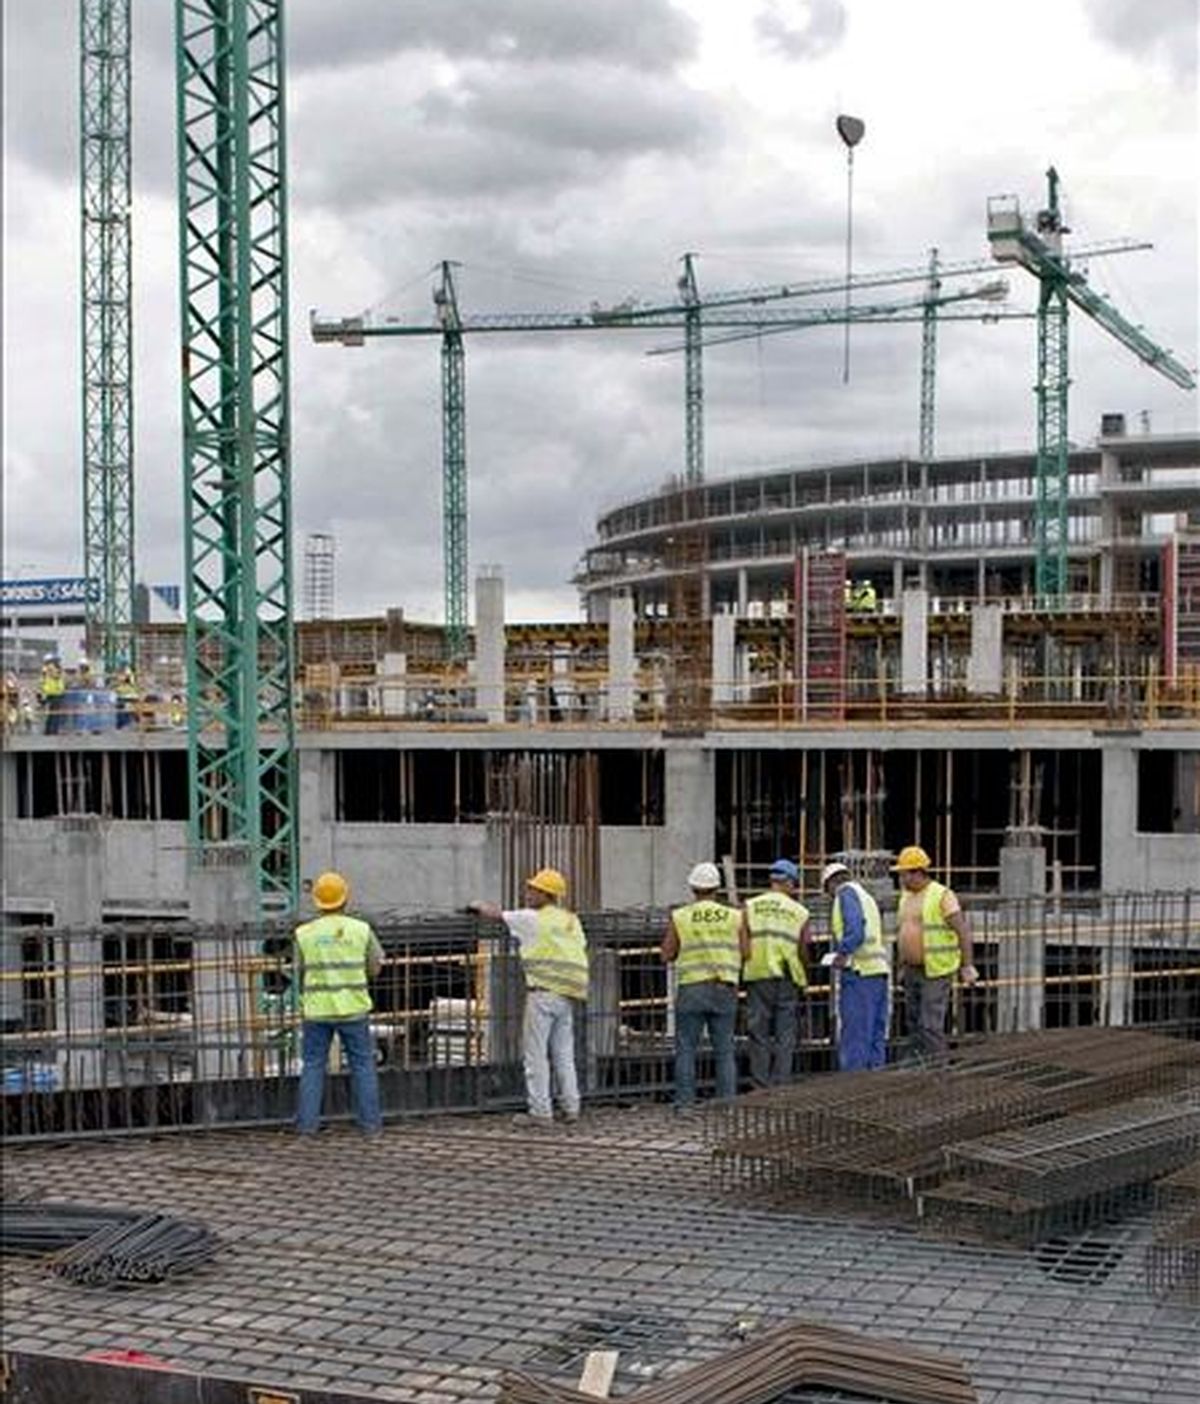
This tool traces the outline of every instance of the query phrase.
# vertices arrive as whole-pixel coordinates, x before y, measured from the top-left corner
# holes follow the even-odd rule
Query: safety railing
[[[0,991],[3,1132],[18,1139],[287,1121],[292,1115],[300,1053],[298,1001],[288,927],[259,925],[217,928],[149,922],[84,930],[23,927],[5,931]],[[951,1017],[956,1038],[1030,1029],[1098,1025],[1138,1026],[1200,1039],[1200,892],[1106,897],[1068,909],[1032,899],[970,911],[980,983],[954,993]],[[501,926],[463,915],[375,921],[386,955],[369,1018],[377,1049],[383,1105],[389,1114],[495,1110],[520,1104],[523,976]],[[591,950],[591,991],[577,1021],[577,1060],[586,1096],[594,1100],[661,1099],[670,1094],[673,1072],[672,979],[657,950],[667,920],[664,910],[634,910],[585,914]],[[838,1026],[827,975],[814,961],[811,984],[800,1000],[796,1075],[832,1066]],[[893,982],[892,1057],[904,1057],[908,1033],[902,982]],[[347,1114],[347,1088],[336,1067],[326,1090],[329,1114]],[[822,899],[811,899],[817,933],[829,929]]]

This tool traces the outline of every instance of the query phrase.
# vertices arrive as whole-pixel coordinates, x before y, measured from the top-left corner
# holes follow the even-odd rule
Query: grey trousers
[[[797,988],[789,977],[747,981],[747,1029],[749,1037],[749,1060],[751,1081],[755,1087],[784,1084],[792,1079],[797,1034]]]
[[[553,1113],[551,1094],[551,1070],[559,1104],[567,1115],[577,1115],[581,1109],[574,1054],[574,1001],[562,995],[538,989],[529,989],[526,999],[523,1032],[524,1067],[529,1115],[549,1119]]]
[[[903,976],[908,1032],[909,1054],[927,1060],[945,1059],[949,1050],[946,1032],[946,1022],[953,976],[946,976],[930,979],[919,966],[904,966]]]

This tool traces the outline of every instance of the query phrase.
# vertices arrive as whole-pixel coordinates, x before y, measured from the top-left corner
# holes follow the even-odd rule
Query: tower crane
[[[96,592],[88,591],[86,611],[88,645],[109,675],[121,664],[133,665],[134,521],[131,261],[130,0],[79,0],[80,72],[80,137],[82,450],[84,575],[98,582]]]
[[[439,336],[442,342],[442,412],[444,587],[446,641],[449,658],[460,659],[466,652],[468,579],[465,365],[465,335],[637,331],[683,327],[687,352],[685,372],[685,480],[692,485],[703,480],[703,396],[702,357],[703,327],[725,327],[734,335],[843,323],[903,320],[903,313],[922,310],[925,297],[888,302],[796,311],[764,307],[765,303],[843,287],[841,282],[827,280],[700,296],[696,281],[693,254],[687,254],[678,286],[679,303],[641,307],[628,302],[605,308],[594,303],[588,311],[553,311],[463,315],[459,306],[451,261],[440,263],[441,280],[433,295],[434,315],[427,320],[406,321],[394,315],[376,319],[366,314],[335,319],[310,314],[310,332],[315,343],[360,347],[369,339]],[[924,273],[906,270],[864,277],[862,286],[885,286],[924,277]],[[943,302],[953,302],[1002,295],[1007,288],[994,281],[988,288],[944,295]],[[993,265],[986,263],[952,266],[953,275]]]
[[[1067,589],[1068,484],[1068,395],[1069,389],[1068,306],[1074,304],[1143,362],[1181,388],[1195,389],[1195,376],[1170,353],[1117,311],[1105,297],[1094,290],[1063,249],[1063,236],[1070,232],[1064,223],[1060,206],[1058,173],[1052,166],[1047,172],[1047,206],[1038,212],[1032,228],[1022,215],[1015,195],[991,197],[987,209],[989,243],[996,261],[1020,265],[1038,279],[1037,341],[1036,584],[1037,595],[1054,601]]]

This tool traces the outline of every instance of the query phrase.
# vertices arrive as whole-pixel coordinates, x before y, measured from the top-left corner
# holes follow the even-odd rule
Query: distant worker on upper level
[[[849,607],[852,613],[872,613],[876,611],[878,606],[878,595],[870,578],[854,583],[851,593]]]

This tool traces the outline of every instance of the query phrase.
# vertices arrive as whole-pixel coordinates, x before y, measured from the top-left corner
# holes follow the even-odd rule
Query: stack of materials
[[[52,1273],[80,1285],[105,1286],[165,1281],[214,1257],[219,1242],[204,1224],[180,1220],[164,1214],[55,1203],[7,1203],[0,1206],[0,1253],[48,1257]]]
[[[1158,1295],[1182,1299],[1190,1303],[1200,1305],[1200,1155],[1158,1183],[1157,1201],[1163,1223],[1147,1251],[1146,1273],[1149,1289]]]
[[[977,1404],[978,1397],[960,1361],[933,1352],[914,1349],[893,1341],[820,1326],[791,1323],[765,1332],[752,1342],[623,1396],[633,1404],[770,1404],[785,1392],[805,1388],[832,1389],[898,1404]],[[595,1397],[517,1371],[502,1376],[500,1404],[586,1404]]]
[[[1024,1241],[1085,1225],[1135,1202],[1147,1184],[1181,1165],[1200,1149],[1200,1045],[1130,1030],[1086,1029],[1005,1036],[963,1051],[942,1068],[895,1068],[820,1078],[760,1093],[709,1113],[714,1173],[722,1187],[782,1201],[799,1200],[914,1218],[929,1226],[1006,1241]]]

